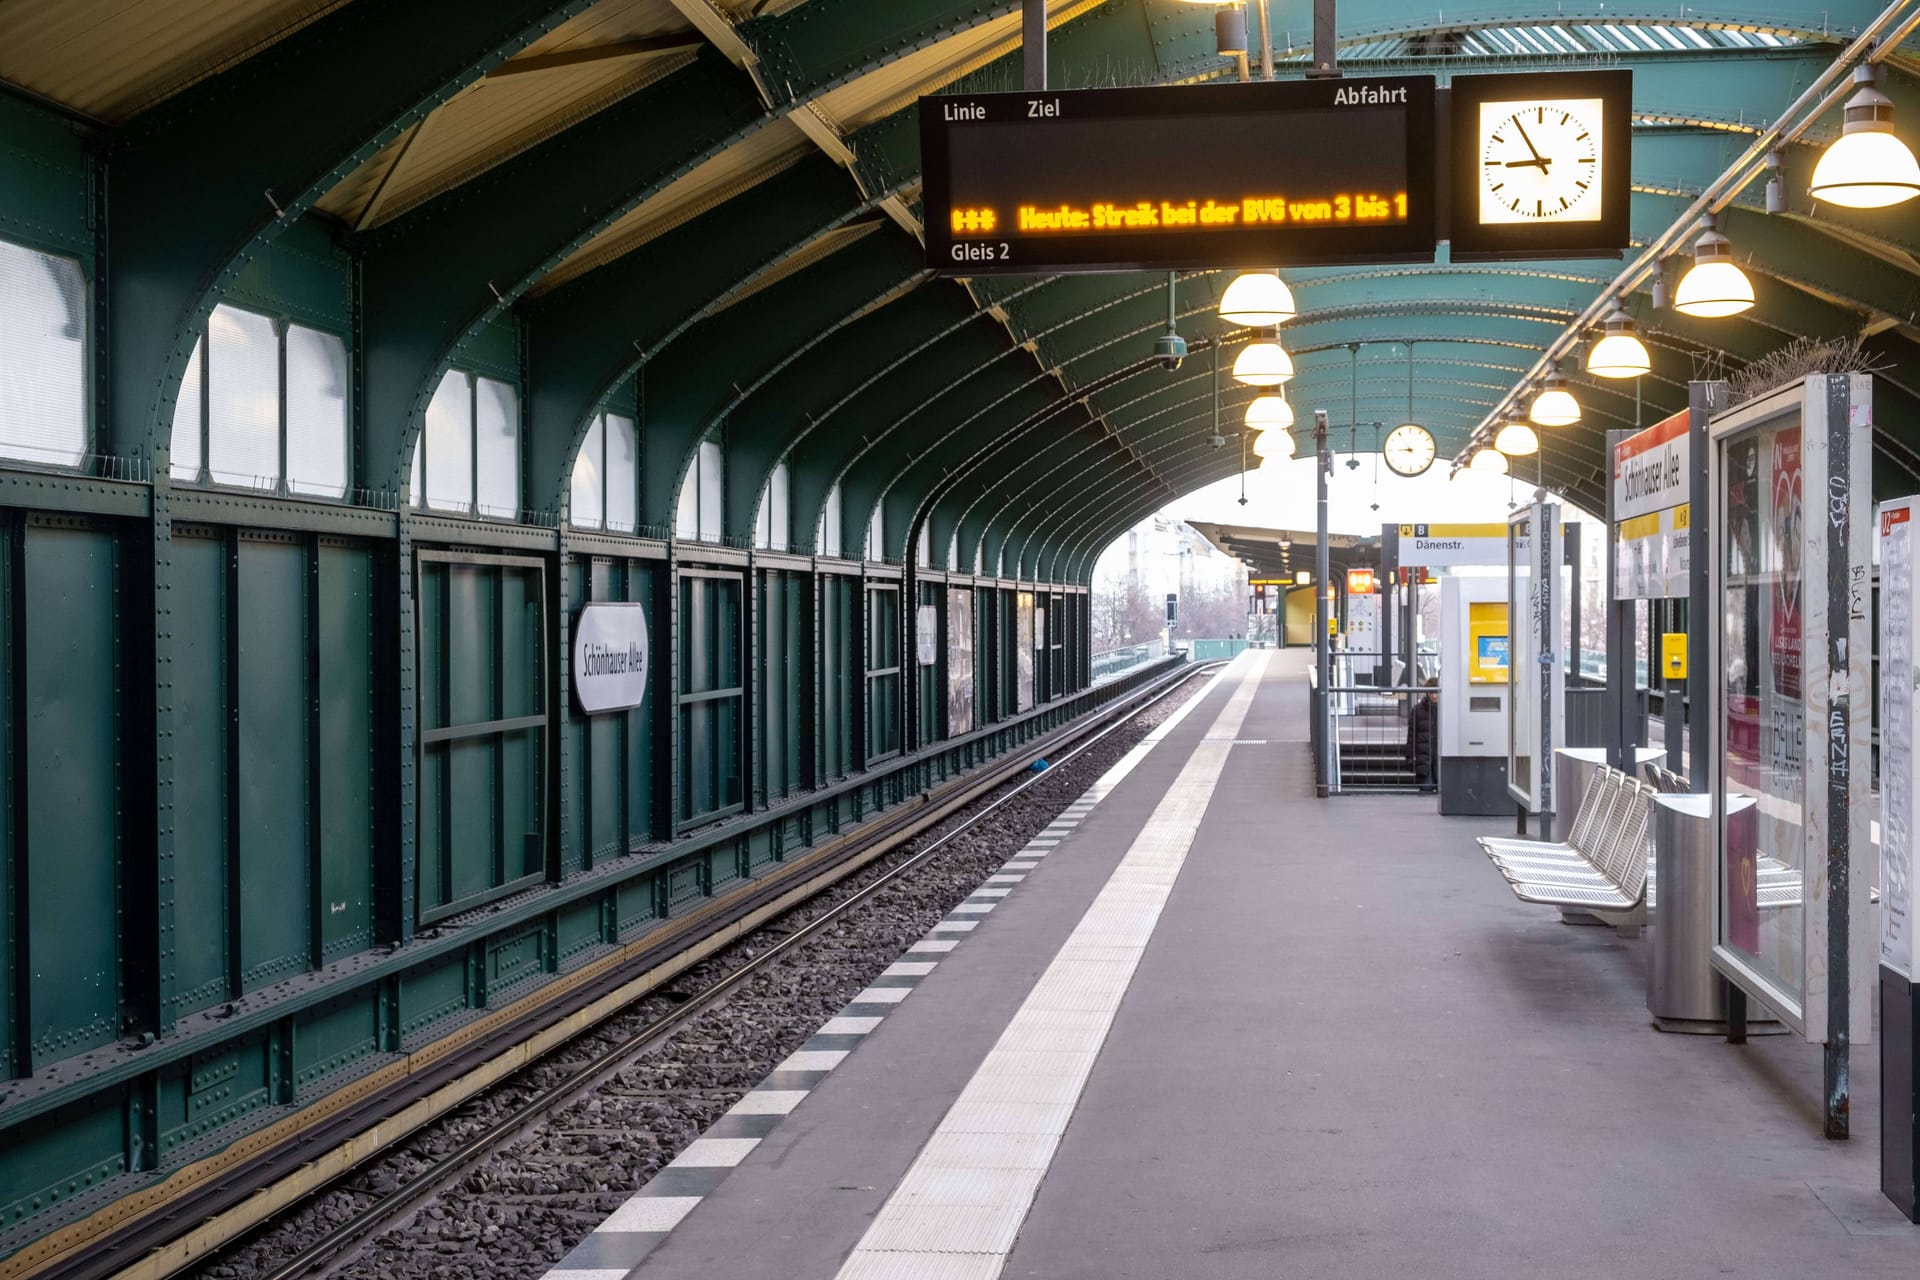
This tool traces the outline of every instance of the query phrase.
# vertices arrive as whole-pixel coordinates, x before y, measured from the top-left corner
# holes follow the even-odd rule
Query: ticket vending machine
[[[1441,580],[1439,736],[1440,765],[1439,810],[1442,815],[1502,816],[1514,811],[1507,785],[1510,626],[1506,579],[1499,577],[1463,577],[1448,575]]]

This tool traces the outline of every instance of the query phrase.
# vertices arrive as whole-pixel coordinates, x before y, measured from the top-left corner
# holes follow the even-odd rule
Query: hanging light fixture
[[[1505,456],[1496,448],[1482,446],[1473,456],[1468,466],[1473,471],[1493,474],[1505,474],[1509,470]]]
[[[1582,411],[1578,402],[1567,388],[1567,381],[1555,365],[1548,374],[1543,389],[1533,400],[1528,416],[1533,424],[1546,427],[1558,427],[1571,425],[1581,421]]]
[[[1617,303],[1604,324],[1604,335],[1589,353],[1586,363],[1586,372],[1608,378],[1636,378],[1650,372],[1650,358],[1646,348],[1637,336],[1635,324],[1622,305]]]
[[[1239,275],[1223,293],[1217,310],[1221,318],[1229,323],[1250,327],[1274,327],[1296,316],[1296,306],[1290,290],[1277,274],[1269,272],[1252,272]]]
[[[1828,146],[1816,165],[1808,191],[1815,199],[1850,208],[1878,208],[1900,203],[1920,195],[1920,169],[1911,150],[1892,131],[1893,102],[1875,87],[1880,71],[1878,64],[1868,63],[1855,68],[1854,79],[1860,89],[1845,103],[1843,136]]]
[[[1294,424],[1296,415],[1282,395],[1266,394],[1258,397],[1248,404],[1244,420],[1248,427],[1260,430],[1291,428]]]
[[[1252,342],[1242,349],[1235,361],[1232,371],[1235,380],[1247,385],[1264,387],[1280,385],[1294,376],[1294,366],[1288,353],[1272,337]]]
[[[1494,449],[1504,456],[1522,456],[1536,453],[1539,448],[1539,437],[1530,425],[1519,421],[1510,421],[1499,430],[1494,441]]]
[[[1294,443],[1289,432],[1281,428],[1269,428],[1253,438],[1252,451],[1255,456],[1263,460],[1278,457],[1291,457],[1294,450]]]
[[[1695,263],[1681,278],[1673,298],[1673,308],[1684,314],[1705,318],[1718,318],[1734,315],[1753,307],[1755,299],[1751,283],[1745,274],[1733,261],[1730,240],[1707,223],[1694,246]]]

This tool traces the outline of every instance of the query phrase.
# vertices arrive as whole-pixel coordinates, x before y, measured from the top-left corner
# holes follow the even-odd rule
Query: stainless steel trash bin
[[[1711,965],[1718,900],[1712,796],[1697,794],[1664,794],[1653,797],[1650,819],[1654,861],[1648,880],[1648,915],[1652,927],[1648,969],[1647,1004],[1656,1025],[1662,1030],[1708,1034],[1724,1031],[1726,1013],[1723,982]],[[1749,797],[1736,797],[1733,803],[1741,809],[1754,803]]]

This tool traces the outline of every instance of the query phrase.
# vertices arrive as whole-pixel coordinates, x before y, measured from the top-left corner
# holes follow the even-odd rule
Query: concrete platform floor
[[[1433,796],[1312,799],[1305,743],[1303,660],[1286,652],[1273,657],[1113,1025],[1001,1274],[1008,1276],[1250,1280],[1274,1277],[1736,1276],[1741,1277],[1912,1276],[1920,1271],[1920,1236],[1878,1194],[1877,1044],[1854,1051],[1853,1141],[1823,1141],[1819,1132],[1820,1052],[1784,1036],[1740,1046],[1653,1031],[1644,1008],[1644,945],[1516,902],[1471,841],[1490,820],[1438,818]],[[645,1260],[641,1277],[833,1277],[1205,733],[1231,687],[1224,681],[1020,888]]]

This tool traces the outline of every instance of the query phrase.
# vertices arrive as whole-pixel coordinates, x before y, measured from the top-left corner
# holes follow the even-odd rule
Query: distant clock
[[[1389,468],[1398,474],[1407,477],[1415,477],[1427,471],[1435,459],[1436,451],[1434,437],[1423,427],[1412,422],[1398,426],[1388,434],[1382,446],[1382,454]]]
[[[1595,97],[1545,100],[1489,100],[1479,103],[1479,220],[1481,224],[1598,222],[1603,217],[1601,187],[1611,176],[1604,172],[1602,100]]]

